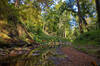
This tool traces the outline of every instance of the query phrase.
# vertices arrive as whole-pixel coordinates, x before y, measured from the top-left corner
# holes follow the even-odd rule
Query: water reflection
[[[18,55],[18,56],[10,56],[6,58],[2,58],[2,60],[0,61],[0,66],[54,66],[53,61],[49,60],[50,55],[51,56],[52,53],[51,50],[47,49],[46,47],[45,49],[41,49],[41,51],[39,51],[40,49],[38,50],[36,49],[36,50],[33,50],[28,53],[27,55],[26,54],[23,54],[23,55]],[[36,51],[37,50],[37,51]]]
[[[60,50],[59,52],[58,49],[62,46],[58,44],[55,44],[54,42],[54,46],[52,42],[52,45],[39,46],[41,47],[34,49],[33,49],[27,53],[25,55],[25,53],[21,55],[17,55],[16,57],[16,55],[12,56],[8,56],[6,59],[2,57],[2,60],[0,60],[0,66],[55,66],[55,62],[60,63],[55,59],[51,59],[54,58],[57,56],[57,58],[59,54],[60,56],[60,57],[64,57],[66,56],[61,56],[61,54],[63,55]]]

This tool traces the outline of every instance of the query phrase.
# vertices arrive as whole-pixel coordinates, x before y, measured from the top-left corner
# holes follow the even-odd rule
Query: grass
[[[63,42],[70,41],[68,39],[56,36],[53,36],[47,35],[43,32],[38,35],[35,35],[34,38],[35,41],[41,44],[48,44],[50,42],[57,42],[62,41]],[[46,40],[44,42],[41,40]]]
[[[100,56],[100,54],[98,54],[98,51],[100,51],[100,30],[96,30],[94,31],[87,32],[83,34],[82,34],[75,39],[73,43],[73,47],[74,47],[80,51],[87,53],[90,55],[97,56],[95,57]]]
[[[86,45],[84,44],[88,45],[86,44],[91,45],[100,45],[100,30],[94,30],[96,31],[92,31],[84,33],[79,36],[75,39],[73,43],[76,44],[77,44],[80,45],[78,44],[82,45]]]

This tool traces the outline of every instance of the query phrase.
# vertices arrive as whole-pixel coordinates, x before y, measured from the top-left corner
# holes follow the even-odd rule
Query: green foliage
[[[84,44],[82,45],[86,44],[84,45],[90,44],[91,46],[91,44],[95,45],[99,45],[100,43],[100,30],[95,30],[93,31],[87,32],[83,34],[82,34],[78,37],[77,37],[73,43],[78,44]]]
[[[79,34],[79,30],[78,25],[73,28],[71,27],[73,27],[70,23],[71,20],[75,19],[76,21],[78,20],[77,16],[77,12],[75,12],[75,11],[72,7],[68,6],[70,5],[75,6],[76,5],[76,1],[69,4],[69,5],[65,2],[58,1],[58,4],[53,3],[56,2],[51,0],[47,2],[46,0],[41,0],[43,1],[37,0],[38,1],[31,0],[33,1],[27,0],[26,0],[22,2],[24,2],[24,4],[20,3],[19,3],[18,7],[15,7],[14,3],[8,3],[7,1],[1,1],[0,4],[2,4],[2,6],[0,6],[0,14],[3,16],[7,16],[5,17],[1,17],[7,19],[8,22],[13,25],[21,22],[25,27],[27,31],[27,32],[32,33],[31,37],[33,37],[35,41],[39,42],[40,44],[42,41],[43,40],[47,40],[47,42],[52,41],[52,40],[56,41],[60,40],[57,38],[61,38],[63,41],[64,39],[62,38],[68,39],[70,39],[72,42]],[[92,20],[96,18],[92,18],[97,15],[93,15],[92,11],[93,12],[95,12],[95,6],[92,1],[82,0],[80,0],[81,11],[82,13],[81,15],[84,17],[89,16],[90,19],[91,17],[91,19],[93,22],[87,24],[91,25],[97,20]],[[49,36],[47,36],[46,34],[42,34],[46,32],[47,32]],[[52,7],[47,7],[51,5],[54,4],[54,6]],[[83,28],[86,33],[85,25],[84,28]],[[77,27],[77,29],[73,30],[73,29]],[[5,12],[8,11],[7,13]],[[10,0],[8,1],[10,2]],[[73,16],[73,18],[71,17]],[[92,28],[94,28],[93,26]],[[98,40],[97,38],[96,40]],[[6,4],[3,4],[4,3]],[[45,13],[42,13],[43,12]],[[13,23],[15,24],[12,24]],[[92,15],[92,17],[91,16]]]
[[[78,8],[77,3],[75,0],[72,1],[70,0],[70,2],[68,5],[66,2],[62,2],[62,0],[23,0],[19,0],[18,4],[16,7],[15,2],[11,4],[10,0],[5,1],[4,0],[0,1],[0,31],[1,33],[5,33],[7,34],[3,34],[3,38],[2,37],[0,33],[0,47],[2,43],[3,44],[7,45],[3,39],[4,39],[4,38],[9,39],[7,38],[14,39],[18,39],[26,41],[27,43],[31,43],[31,40],[35,41],[35,42],[40,44],[40,46],[30,51],[28,55],[21,56],[25,59],[30,59],[26,61],[25,62],[26,66],[32,66],[37,64],[39,66],[54,66],[54,64],[49,58],[54,56],[55,57],[59,57],[64,58],[65,56],[60,55],[56,54],[56,49],[53,47],[57,47],[59,46],[55,44],[60,42],[65,43],[63,42],[73,41],[73,44],[77,46],[74,47],[81,45],[92,45],[96,46],[99,45],[100,47],[100,30],[95,30],[96,28],[97,22],[96,24],[97,19],[96,14],[96,10],[95,5],[93,0],[79,0],[79,4],[81,13],[80,15],[86,20],[86,23],[81,17],[82,21],[82,25],[80,25],[84,28],[82,30],[86,33],[80,34],[79,29],[78,17],[78,13],[77,8]],[[26,34],[19,36],[18,35],[18,30],[20,30],[21,28],[17,29],[17,25],[20,24],[22,27],[23,32]],[[9,37],[8,34],[13,34],[12,35],[19,37],[17,38]],[[77,48],[80,50],[85,52],[88,49],[82,48]],[[92,54],[97,52],[91,50],[90,50],[87,52]],[[38,51],[39,51],[39,55],[32,55],[32,54],[37,52]],[[4,26],[3,28],[3,22],[7,23],[8,26]],[[87,31],[86,29],[87,28],[91,31]],[[21,3],[21,1],[23,1],[24,4]],[[16,0],[14,1],[18,2]],[[58,4],[55,3],[59,2],[58,3]],[[86,24],[87,21],[87,25]],[[21,34],[21,31],[20,32]],[[32,38],[29,38],[30,37]],[[52,47],[54,48],[51,48]]]
[[[50,42],[57,42],[62,41],[63,42],[70,41],[68,39],[60,37],[55,36],[51,36],[47,35],[46,34],[42,32],[43,33],[41,33],[38,35],[34,35],[34,40],[39,43],[44,45],[49,43]]]

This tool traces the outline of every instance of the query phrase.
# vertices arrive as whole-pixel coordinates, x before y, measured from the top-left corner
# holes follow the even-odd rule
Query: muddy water
[[[25,55],[15,56],[1,57],[0,58],[0,66],[45,66],[46,63],[46,66],[53,66],[53,65],[52,61],[47,60],[46,58],[42,58],[42,57],[41,53],[40,55],[35,53],[30,56]],[[48,64],[48,62],[49,62],[49,63]]]
[[[33,57],[25,59],[13,60],[14,58],[12,58],[11,62],[10,60],[0,61],[0,66],[53,66],[55,65],[51,62],[53,61],[47,61],[42,59],[41,61],[41,58],[39,56],[35,57],[33,59]],[[15,58],[15,59],[16,59],[17,58]],[[49,63],[48,64],[48,62],[49,62]],[[45,63],[47,64],[44,64]]]
[[[9,63],[5,62],[0,64],[0,66],[25,66],[25,63],[22,61],[17,62]]]
[[[0,61],[0,66],[38,66],[37,58],[36,61],[33,57],[33,59],[29,58],[30,59],[26,59],[20,60],[22,59],[16,60],[14,60],[14,58],[10,61],[11,60]]]
[[[0,66],[57,66],[57,64],[59,64],[62,60],[61,60],[62,58],[55,57],[55,54],[60,55],[60,56],[64,54],[60,51],[60,48],[57,48],[52,50],[50,48],[49,49],[45,49],[45,50],[44,49],[39,52],[37,52],[34,54],[32,53],[32,56],[28,57],[24,55],[21,55],[21,56],[15,56],[15,55],[11,55],[11,57],[8,56],[8,57],[5,58],[5,57],[3,58],[3,57],[0,57]],[[42,51],[42,55],[41,55],[41,51]],[[43,55],[46,55],[46,56],[43,56]],[[52,57],[49,57],[49,56],[52,56]],[[52,56],[53,54],[54,56]],[[52,54],[52,53],[54,53]],[[38,54],[39,53],[39,54]],[[39,54],[40,54],[40,55]],[[48,57],[49,57],[49,58]],[[1,59],[2,58],[2,59]]]

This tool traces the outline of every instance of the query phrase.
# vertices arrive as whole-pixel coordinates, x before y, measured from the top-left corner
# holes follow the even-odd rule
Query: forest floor
[[[89,55],[75,49],[76,48],[70,47],[64,47],[60,49],[60,53],[61,52],[67,56],[66,58],[62,59],[57,59],[58,63],[58,64],[55,65],[57,66],[98,66],[100,62],[100,59],[94,58],[96,57],[89,56]]]
[[[64,55],[66,56],[62,58],[63,57],[53,57],[51,58],[53,62],[54,61],[55,66],[99,66],[100,64],[100,58],[97,58],[93,56],[90,56],[90,55],[78,50],[71,46],[66,46],[57,48],[56,49],[57,54],[61,55],[59,54]],[[14,52],[16,51],[12,50],[12,52],[10,52],[9,56],[16,56],[16,53],[17,54],[23,49],[21,48],[17,48],[17,53]],[[21,54],[23,52],[22,50]],[[27,47],[27,49],[28,49],[28,48]],[[25,52],[26,54],[26,51]],[[0,51],[0,53],[1,53],[1,52]],[[15,54],[14,55],[14,53],[15,53]],[[5,54],[5,56],[6,56],[6,55]]]

